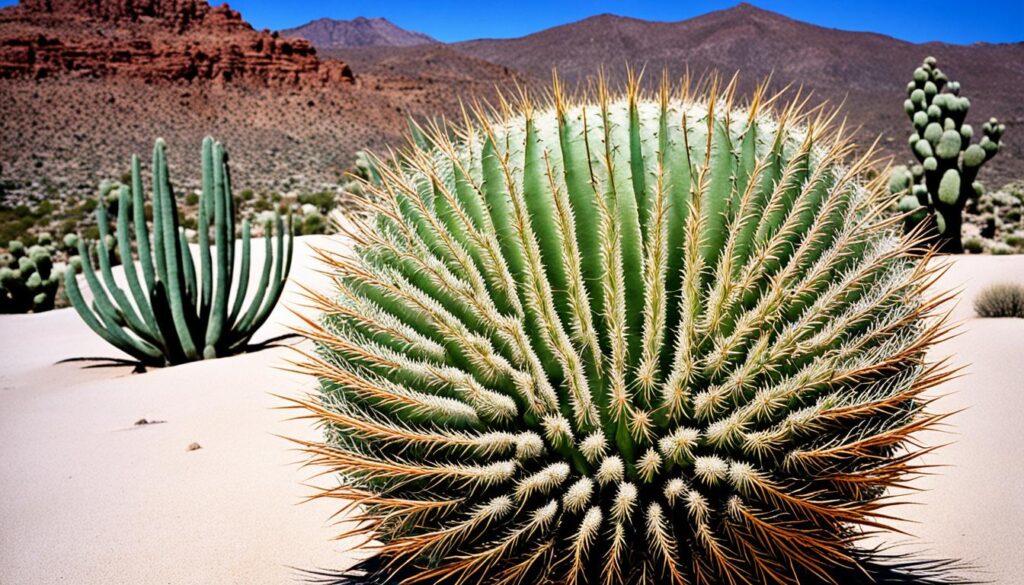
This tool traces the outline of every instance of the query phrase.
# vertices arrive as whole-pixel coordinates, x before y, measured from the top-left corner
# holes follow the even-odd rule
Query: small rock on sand
[[[165,423],[167,421],[161,420],[149,420],[145,418],[141,418],[134,423],[134,426],[140,426]]]
[[[202,448],[200,444],[193,442],[188,446],[186,450],[189,451],[193,451],[198,450]]]

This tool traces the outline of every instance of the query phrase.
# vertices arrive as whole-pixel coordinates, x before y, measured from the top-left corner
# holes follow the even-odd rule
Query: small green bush
[[[1004,243],[1015,248],[1024,248],[1024,233],[1016,232],[1008,235],[1003,238]]]
[[[256,200],[252,207],[254,211],[258,212],[269,211],[273,209],[273,204],[266,199],[261,197],[261,198]]]
[[[984,318],[992,318],[1007,317],[1024,318],[1024,285],[1013,283],[999,283],[986,288],[976,297],[974,305],[978,316]]]
[[[970,237],[965,239],[963,243],[965,251],[972,254],[979,254],[984,252],[984,244],[982,239],[978,237]]]
[[[326,191],[304,194],[298,196],[298,202],[301,204],[309,204],[318,208],[321,213],[327,213],[336,207],[338,198],[334,192]]]
[[[1003,242],[997,241],[990,241],[987,247],[988,251],[991,255],[1013,255],[1016,251],[1013,247]]]
[[[302,235],[317,235],[326,233],[327,229],[327,224],[323,216],[317,212],[304,216],[299,225],[299,230]]]

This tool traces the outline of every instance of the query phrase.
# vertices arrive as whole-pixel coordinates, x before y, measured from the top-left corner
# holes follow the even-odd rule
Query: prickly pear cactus
[[[666,89],[647,98],[634,87],[616,99],[603,86],[594,101],[565,99],[556,89],[553,103],[541,106],[527,102],[470,120],[454,141],[438,131],[381,169],[381,185],[367,187],[375,218],[355,230],[352,253],[323,256],[336,276],[336,289],[309,295],[323,315],[308,325],[318,349],[303,366],[319,380],[319,393],[294,402],[324,426],[324,442],[301,442],[314,462],[338,473],[339,483],[320,494],[347,502],[360,522],[353,532],[379,541],[373,556],[327,582],[379,584],[599,583],[604,585],[927,582],[933,565],[917,561],[889,564],[856,544],[863,531],[885,527],[888,489],[910,480],[920,452],[908,439],[937,420],[919,394],[947,376],[941,367],[925,362],[925,351],[945,330],[941,321],[928,319],[941,303],[928,292],[935,272],[908,251],[915,245],[881,213],[889,199],[883,183],[861,181],[866,159],[844,167],[852,147],[792,106],[773,115],[760,91],[746,108],[733,107],[732,88],[700,95]]]
[[[61,269],[55,269],[53,259],[54,246],[50,234],[43,232],[37,236],[37,244],[26,248],[20,240],[13,240],[7,244],[7,252],[0,254],[0,313],[13,313],[40,312],[54,308],[63,274]]]
[[[927,218],[931,218],[930,228],[937,234],[941,252],[962,253],[961,232],[963,211],[967,203],[983,194],[983,186],[977,179],[978,172],[983,164],[998,153],[1005,126],[993,118],[983,124],[981,139],[973,144],[974,129],[964,122],[971,102],[960,95],[960,84],[949,79],[938,67],[934,57],[929,57],[914,71],[913,80],[907,84],[908,97],[903,106],[912,122],[914,130],[908,142],[918,162],[909,169],[901,166],[894,169],[890,177],[890,192],[899,196],[898,209],[906,214],[907,229],[913,229]]]

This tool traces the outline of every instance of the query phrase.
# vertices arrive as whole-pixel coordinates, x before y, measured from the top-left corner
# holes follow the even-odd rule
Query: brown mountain
[[[309,42],[296,39],[283,39],[276,33],[256,31],[226,4],[213,8],[204,0],[23,0],[19,5],[0,10],[0,77],[29,77],[38,79],[53,76],[140,78],[149,81],[181,81],[204,80],[262,85],[301,85],[351,82],[351,72],[343,62],[322,62]]]
[[[396,47],[364,47],[315,51],[307,42],[255,31],[227,7],[211,8],[201,0],[28,0],[22,6],[0,10],[0,39],[40,39],[76,49],[57,62],[43,58],[42,43],[23,45],[21,57],[10,58],[11,45],[0,40],[0,72],[11,62],[32,64],[30,70],[0,77],[0,165],[9,196],[40,198],[76,192],[91,195],[100,179],[121,176],[131,153],[146,154],[157,135],[168,140],[173,175],[188,185],[199,177],[195,158],[203,135],[212,133],[230,148],[237,187],[281,191],[317,189],[337,182],[357,149],[400,144],[407,117],[459,116],[459,101],[493,97],[495,86],[514,93],[514,83],[543,88],[554,65],[571,81],[582,80],[603,65],[613,80],[622,80],[625,62],[645,67],[650,80],[664,67],[677,76],[688,65],[695,74],[715,69],[727,75],[742,70],[741,91],[748,91],[760,79],[774,72],[774,86],[800,82],[818,98],[841,104],[852,125],[863,125],[865,141],[882,133],[887,151],[903,162],[909,155],[905,140],[909,126],[901,106],[906,81],[923,56],[934,53],[946,73],[962,82],[974,105],[969,120],[976,125],[992,114],[1008,123],[1003,152],[984,168],[982,179],[991,187],[1024,176],[1024,102],[1018,101],[1024,87],[1024,44],[978,45],[913,44],[878,35],[823,29],[744,5],[683,22],[659,23],[603,15],[518,39]],[[351,63],[352,83],[322,82],[319,71],[346,70]],[[268,58],[245,43],[260,39],[271,44]],[[281,73],[290,83],[271,83]]]
[[[914,44],[877,34],[835,30],[804,23],[742,3],[736,7],[677,22],[653,22],[605,14],[515,39],[483,39],[454,44],[455,49],[468,55],[507,66],[542,79],[550,77],[553,66],[568,83],[580,82],[603,66],[609,78],[619,83],[625,78],[625,64],[646,68],[647,79],[657,78],[663,68],[678,78],[687,67],[696,75],[716,70],[728,77],[739,70],[741,93],[749,93],[758,81],[770,75],[776,89],[792,84],[813,92],[814,98],[843,106],[843,111],[853,125],[862,127],[864,140],[883,134],[886,150],[900,161],[910,156],[905,144],[910,125],[902,109],[905,87],[914,68],[928,55],[934,55],[945,72],[961,82],[973,105],[968,119],[978,125],[989,116],[997,116],[1008,125],[1003,152],[986,166],[984,175],[995,182],[1024,176],[1024,67],[1024,43],[959,45],[939,43]]]
[[[360,47],[408,47],[427,44],[438,43],[435,39],[425,34],[403,29],[383,18],[370,18],[358,17],[351,20],[342,20],[323,18],[312,21],[301,26],[280,31],[282,36],[290,38],[303,38],[319,49],[329,49]]]

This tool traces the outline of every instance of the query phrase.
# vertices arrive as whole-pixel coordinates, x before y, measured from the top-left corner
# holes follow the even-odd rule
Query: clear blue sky
[[[281,29],[299,25],[320,17],[348,19],[358,16],[383,16],[402,27],[427,33],[444,42],[484,37],[515,37],[605,12],[646,19],[670,21],[684,19],[734,5],[737,0],[471,0],[234,0],[229,3],[257,28]],[[752,4],[801,20],[824,26],[849,30],[877,32],[915,42],[937,40],[954,43],[1024,41],[1024,0],[793,0],[752,0]],[[16,0],[0,0],[0,6],[14,4]]]

